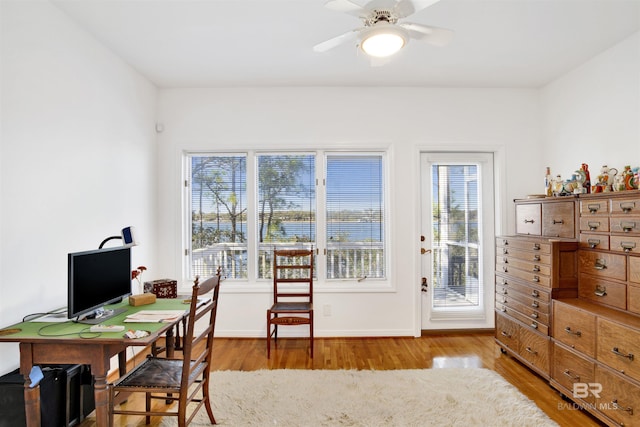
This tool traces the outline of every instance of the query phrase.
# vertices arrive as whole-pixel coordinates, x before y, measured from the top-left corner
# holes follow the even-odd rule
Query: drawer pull
[[[564,375],[569,377],[571,379],[577,382],[581,381],[580,380],[580,376],[578,375],[572,375],[570,370],[567,369],[563,371],[563,373]]]
[[[553,219],[552,222],[554,225],[557,224],[564,224],[564,220],[562,218],[561,220],[557,220]]]
[[[617,410],[619,410],[630,413],[629,414],[629,415],[633,415],[633,410],[631,407],[627,407],[625,408],[618,403],[617,399],[613,399],[611,403],[612,403],[612,407]]]
[[[622,248],[624,252],[631,252],[636,247],[636,243],[634,242],[621,242],[620,245]]]
[[[539,296],[539,292],[537,290],[533,290],[531,294],[531,296],[535,297],[536,298],[540,297]]]
[[[533,219],[527,220],[529,219],[524,219],[524,223],[527,224],[525,223],[529,223],[533,224],[535,221]]]
[[[503,245],[505,245],[505,246],[509,244],[508,240],[504,239],[503,240]]]
[[[533,250],[539,250],[541,249],[540,244],[536,243],[535,243],[533,247]]]
[[[503,266],[503,272],[507,273],[508,272],[508,268],[505,266]]]
[[[600,239],[591,239],[591,238],[587,240],[587,242],[592,249],[596,248],[601,242],[600,243]]]
[[[534,282],[540,282],[540,280],[539,276],[534,275],[533,279],[531,280]]]
[[[534,350],[529,347],[526,347],[526,351],[532,354],[537,355],[538,353],[538,352]]]
[[[589,212],[593,214],[597,213],[600,208],[600,205],[598,204],[589,204],[588,207]]]
[[[619,204],[619,205],[621,209],[624,213],[628,213],[632,211],[635,206],[635,202],[623,202]]]
[[[590,230],[590,231],[594,231],[598,229],[600,226],[600,222],[588,222],[588,226]]]
[[[596,259],[595,263],[594,264],[594,268],[597,270],[603,270],[607,268],[605,261],[606,260],[600,259]]]
[[[507,289],[503,289],[502,293],[503,295],[507,295],[508,293]]]
[[[566,326],[564,330],[569,334],[574,335],[578,337],[582,336],[581,335],[581,331],[572,331],[570,327]]]
[[[505,254],[505,255],[509,253],[507,248],[503,248],[503,254]]]
[[[536,322],[532,322],[530,326],[535,329],[539,328],[538,327],[538,324]]]
[[[539,317],[538,313],[534,312],[529,316],[535,319],[538,319]]]
[[[534,255],[533,260],[536,261],[540,261],[541,259],[540,255]]]
[[[501,312],[507,312],[507,308],[504,306],[501,307]]]
[[[501,284],[505,286],[509,285],[508,284],[508,281],[505,279],[503,279]]]
[[[599,297],[603,297],[607,295],[606,289],[607,288],[599,285],[595,288],[594,294]]]
[[[507,264],[509,262],[507,257],[503,257],[503,263]]]
[[[619,351],[618,347],[614,347],[611,351],[615,354],[619,356],[627,358],[631,361],[635,360],[634,359],[634,355],[630,353],[629,354],[625,354]]]
[[[534,272],[540,272],[540,267],[538,265],[534,265],[534,266],[532,270]]]
[[[534,308],[539,308],[539,303],[537,301],[533,301],[535,302],[532,302],[531,306]]]
[[[629,232],[635,229],[636,227],[636,223],[634,222],[620,222],[620,228],[625,232]]]
[[[509,335],[506,331],[501,331],[501,335],[505,337],[510,338],[512,337],[510,333]]]

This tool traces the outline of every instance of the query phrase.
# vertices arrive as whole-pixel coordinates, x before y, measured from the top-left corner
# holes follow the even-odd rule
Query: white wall
[[[1,89],[0,236],[0,325],[6,326],[19,321],[27,314],[66,306],[67,274],[67,252],[95,249],[106,236],[119,234],[121,227],[135,225],[143,244],[133,249],[133,264],[146,264],[153,272],[155,257],[156,227],[155,144],[156,88],[78,27],[57,9],[45,1],[2,1],[0,5],[1,17]],[[18,366],[18,347],[11,344],[0,344],[0,374]]]
[[[494,149],[502,151],[501,175],[510,177],[503,186],[505,201],[523,194],[533,178],[541,183],[538,94],[535,90],[388,88],[245,88],[241,89],[218,89],[160,90],[158,119],[166,128],[159,138],[160,188],[164,189],[159,196],[159,227],[166,232],[160,235],[160,263],[166,276],[181,277],[181,155],[184,150],[228,150],[294,148],[369,148],[390,147],[391,172],[392,262],[390,275],[397,291],[392,293],[352,293],[324,292],[322,283],[316,283],[314,303],[318,308],[330,303],[332,313],[329,318],[317,313],[315,327],[317,336],[342,336],[413,335],[416,331],[416,300],[420,278],[419,265],[419,152],[431,149]],[[270,300],[268,284],[252,293],[233,290],[243,285],[224,284],[216,334],[231,336],[265,336],[265,313]]]
[[[553,175],[560,173],[564,179],[568,179],[581,163],[588,163],[593,182],[603,164],[617,168],[620,172],[625,165],[640,166],[640,32],[628,38],[551,83],[541,90],[541,108],[543,112],[544,156],[546,164],[550,166]]]

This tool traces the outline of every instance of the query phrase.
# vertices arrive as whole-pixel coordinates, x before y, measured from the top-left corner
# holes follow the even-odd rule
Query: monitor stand
[[[94,313],[90,314],[85,317],[78,319],[78,323],[89,324],[93,325],[100,324],[109,319],[123,313],[127,311],[127,307],[123,307],[115,309],[97,309]]]

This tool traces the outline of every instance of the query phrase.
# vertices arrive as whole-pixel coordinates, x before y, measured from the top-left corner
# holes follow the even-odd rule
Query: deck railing
[[[382,243],[363,242],[365,243],[342,243],[328,247],[326,255],[327,263],[327,279],[345,279],[384,278],[386,273],[386,263]],[[228,278],[237,279],[246,279],[248,275],[247,250],[245,245],[235,244],[218,244],[214,246],[193,250],[192,259],[192,271],[194,276],[206,277],[214,274],[219,266]],[[272,255],[274,247],[291,248],[291,245],[283,244],[260,244],[259,248],[258,263],[258,278],[272,278]],[[316,271],[318,266],[316,256]]]

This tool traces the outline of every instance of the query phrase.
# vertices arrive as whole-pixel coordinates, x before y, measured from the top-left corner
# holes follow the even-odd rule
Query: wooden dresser
[[[502,351],[515,357],[550,382],[551,386],[608,425],[613,426],[640,426],[640,191],[624,191],[565,197],[515,201],[516,221],[516,235],[496,238],[496,340]]]
[[[551,334],[553,343],[551,385],[572,400],[607,424],[613,426],[629,426],[640,425],[640,303],[640,196],[638,190],[615,193],[603,193],[578,197],[579,222],[578,237],[580,247],[578,253],[579,267],[578,298],[553,300],[552,305],[553,326]]]
[[[551,301],[555,298],[571,298],[577,296],[577,244],[575,240],[559,239],[558,237],[573,239],[575,235],[576,212],[574,199],[551,199],[516,200],[516,235],[496,237],[496,270],[495,277],[496,299],[496,340],[502,351],[515,357],[545,378],[550,379],[551,347],[550,335],[551,317]]]

